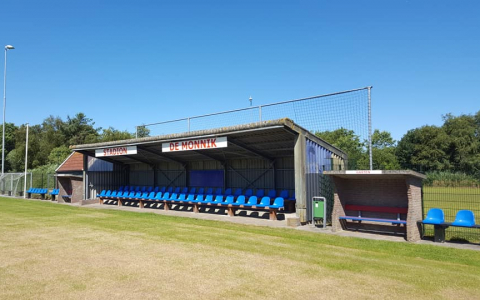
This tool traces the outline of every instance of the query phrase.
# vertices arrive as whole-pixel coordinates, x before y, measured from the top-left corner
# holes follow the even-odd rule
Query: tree
[[[421,171],[428,170],[447,170],[451,169],[451,165],[448,152],[450,144],[450,140],[449,137],[443,128],[435,126],[425,126],[408,131],[397,144],[396,155],[402,168]]]
[[[142,125],[143,126],[139,126],[136,128],[137,132],[137,137],[140,138],[145,137],[149,137],[150,135],[150,128],[149,130],[146,126]]]
[[[120,131],[115,129],[111,127],[110,127],[106,129],[103,129],[101,134],[100,137],[100,141],[104,142],[122,140],[130,139],[135,137],[134,134],[130,133],[126,131]]]
[[[387,170],[391,170],[400,169],[400,165],[395,154],[396,148],[396,141],[392,138],[390,133],[386,131],[379,131],[377,128],[372,135],[372,163],[374,169]]]
[[[67,120],[64,126],[62,126],[62,133],[64,134],[67,145],[76,145],[90,143],[94,143],[98,141],[100,128],[94,128],[94,123],[92,119],[86,117],[86,115],[82,113],[77,113],[74,118],[67,116]]]
[[[332,131],[316,132],[315,135],[334,146],[340,149],[346,153],[348,157],[348,169],[368,169],[368,158],[366,161],[365,157],[366,153],[365,152],[364,144],[360,142],[359,136],[355,134],[353,130],[349,130],[344,128],[342,128]]]
[[[57,165],[58,167],[72,152],[67,146],[63,145],[62,146],[54,148],[53,148],[48,157],[48,163]]]

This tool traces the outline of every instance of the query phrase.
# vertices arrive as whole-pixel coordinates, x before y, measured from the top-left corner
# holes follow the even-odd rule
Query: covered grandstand
[[[277,197],[283,191],[287,190],[297,216],[302,223],[310,221],[311,200],[313,196],[326,196],[322,190],[322,180],[328,180],[323,177],[322,172],[326,170],[343,170],[347,159],[345,153],[315,136],[289,119],[281,119],[213,129],[93,144],[76,145],[71,147],[74,152],[84,154],[83,183],[83,191],[76,196],[72,194],[72,199],[79,196],[82,200],[95,199],[102,190],[113,190],[123,186],[168,187],[210,187],[224,190],[231,189],[277,191]],[[88,157],[95,157],[112,164],[109,168],[91,170],[88,166]],[[60,194],[66,194],[60,183]]]

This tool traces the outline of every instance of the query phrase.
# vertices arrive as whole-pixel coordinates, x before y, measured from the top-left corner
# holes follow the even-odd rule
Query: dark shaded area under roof
[[[102,143],[89,144],[70,146],[72,150],[95,157],[95,149],[128,146],[137,146],[137,154],[133,155],[101,157],[98,158],[108,161],[121,164],[144,163],[150,165],[166,161],[171,161],[183,164],[191,161],[208,160],[214,160],[224,162],[231,159],[248,158],[260,158],[268,160],[273,160],[279,157],[292,156],[296,139],[299,134],[304,135],[311,140],[333,152],[340,157],[346,159],[346,154],[337,148],[325,142],[287,118],[275,120],[266,121],[234,126],[176,134],[149,137]],[[162,152],[162,143],[166,143],[187,140],[226,136],[228,140],[228,147],[224,148],[170,152]]]

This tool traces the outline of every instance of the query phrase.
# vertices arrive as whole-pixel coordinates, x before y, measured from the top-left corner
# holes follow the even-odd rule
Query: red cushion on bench
[[[390,213],[394,213],[407,214],[408,210],[408,208],[388,207],[374,206],[354,205],[345,205],[345,210],[356,211],[378,212]]]

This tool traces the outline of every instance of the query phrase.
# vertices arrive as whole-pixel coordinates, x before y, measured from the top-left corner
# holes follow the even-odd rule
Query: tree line
[[[373,168],[386,170],[401,169],[406,169],[424,172],[462,173],[480,179],[480,110],[475,114],[463,114],[459,116],[448,114],[443,116],[443,124],[439,126],[427,125],[410,130],[397,142],[392,138],[390,133],[386,131],[375,130],[372,135]],[[348,169],[369,169],[369,146],[368,141],[361,141],[359,136],[352,130],[341,128],[333,131],[315,132],[317,136],[346,152],[349,158]]]
[[[410,130],[398,141],[394,140],[388,131],[373,130],[372,138],[373,168],[389,170],[398,169],[408,169],[423,172],[437,172],[460,173],[480,179],[480,110],[475,114],[463,114],[459,116],[448,114],[443,116],[443,124],[439,126],[428,125]],[[67,116],[66,121],[59,117],[48,116],[41,124],[30,126],[29,134],[28,169],[43,168],[50,166],[49,170],[53,170],[71,153],[69,146],[73,145],[102,142],[135,138],[135,133],[118,130],[112,127],[106,128],[95,127],[95,122],[82,113],[78,113],[73,117]],[[348,156],[348,169],[369,169],[369,146],[368,141],[362,141],[359,136],[353,130],[341,128],[331,131],[315,132],[317,136],[346,152]],[[7,123],[5,130],[5,147],[6,155],[5,168],[6,172],[19,172],[24,170],[25,156],[26,125],[17,126],[12,123]],[[139,127],[139,137],[149,136],[150,132],[146,127]]]
[[[95,127],[95,122],[83,113],[78,113],[73,117],[67,116],[66,121],[59,117],[50,116],[44,120],[41,124],[35,125],[29,127],[28,159],[27,168],[32,169],[48,166],[52,166],[50,170],[62,163],[71,152],[68,146],[82,144],[113,141],[134,138],[136,134],[131,132],[118,130],[112,127],[107,128]],[[12,123],[6,123],[5,130],[5,172],[20,172],[24,170],[25,166],[26,125],[17,126]],[[149,130],[143,126],[139,131],[139,137],[144,137],[149,135]]]

